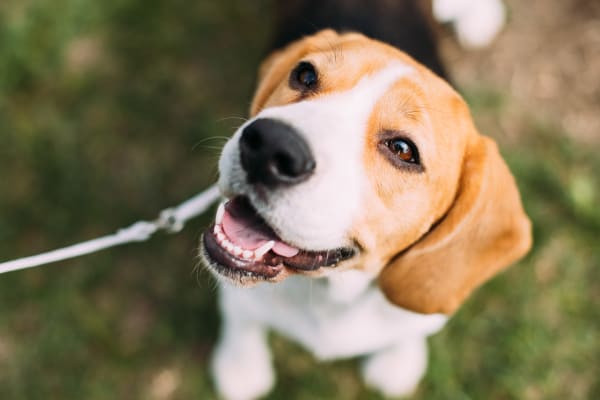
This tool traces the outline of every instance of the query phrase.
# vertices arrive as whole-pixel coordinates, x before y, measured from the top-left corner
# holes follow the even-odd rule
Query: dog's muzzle
[[[202,243],[202,254],[208,267],[218,275],[243,284],[264,280],[277,281],[292,273],[309,273],[324,267],[334,267],[355,255],[357,250],[354,246],[343,243],[328,248],[306,247],[284,240],[276,226],[268,223],[269,202],[282,201],[280,196],[307,189],[297,185],[304,182],[309,186],[311,178],[317,178],[315,156],[306,139],[293,126],[275,118],[258,118],[243,128],[237,142],[237,154],[231,152],[228,157],[239,158],[239,164],[233,168],[245,173],[237,174],[232,186],[242,189],[230,192],[227,200],[220,205],[217,211],[214,225],[205,231]],[[289,223],[295,215],[285,214],[278,218],[289,224],[286,229],[303,229]],[[253,201],[268,209],[261,215]],[[321,221],[325,227],[329,221],[324,215]]]

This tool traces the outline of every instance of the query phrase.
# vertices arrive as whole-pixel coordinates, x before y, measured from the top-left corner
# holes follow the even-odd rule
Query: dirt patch
[[[509,13],[508,24],[492,46],[480,51],[466,51],[460,48],[450,35],[443,35],[443,53],[459,86],[468,88],[475,82],[481,82],[508,93],[513,104],[527,114],[558,123],[570,137],[584,143],[600,144],[600,2],[593,0],[534,0],[528,1],[506,0]]]

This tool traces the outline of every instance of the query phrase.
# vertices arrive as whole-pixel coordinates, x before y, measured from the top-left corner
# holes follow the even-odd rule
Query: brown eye
[[[425,172],[425,167],[422,162],[418,148],[413,141],[408,138],[408,133],[401,130],[394,130],[390,129],[379,132],[379,141],[377,145],[379,152],[394,166],[402,170],[417,173],[421,173]]]
[[[385,143],[388,148],[393,154],[395,156],[402,161],[409,163],[415,164],[419,164],[419,159],[418,152],[414,143],[407,139],[399,138],[388,140]]]
[[[316,89],[318,82],[318,77],[317,72],[315,68],[311,63],[307,62],[300,62],[295,68],[292,72],[290,78],[290,86],[294,89],[303,91]]]

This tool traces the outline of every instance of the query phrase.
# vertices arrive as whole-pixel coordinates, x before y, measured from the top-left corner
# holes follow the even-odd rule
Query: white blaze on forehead
[[[361,196],[366,176],[363,157],[367,123],[376,103],[389,89],[392,84],[413,71],[412,67],[395,63],[360,80],[352,89],[297,103],[265,109],[252,120],[240,128],[224,149],[220,164],[221,185],[228,189],[248,196],[261,214],[284,240],[302,248],[314,250],[324,250],[349,245],[347,234],[360,209]],[[313,153],[316,163],[315,172],[307,182],[258,195],[245,181],[245,175],[239,165],[239,151],[237,143],[244,127],[257,118],[273,118],[284,122],[295,128],[307,142]]]

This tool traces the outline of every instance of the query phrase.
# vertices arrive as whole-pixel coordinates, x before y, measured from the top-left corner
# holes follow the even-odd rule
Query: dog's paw
[[[246,342],[245,346],[229,345],[220,345],[213,356],[212,365],[212,372],[217,390],[222,398],[228,400],[252,400],[263,396],[269,392],[274,384],[274,375],[269,351],[263,340],[257,340],[252,343]]]
[[[362,367],[362,374],[366,384],[371,387],[379,391],[387,397],[398,398],[409,396],[415,391],[419,383],[425,372],[427,364],[427,346],[425,338],[419,338],[421,339],[408,341],[390,349],[373,354],[366,359]]]

